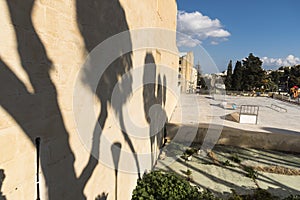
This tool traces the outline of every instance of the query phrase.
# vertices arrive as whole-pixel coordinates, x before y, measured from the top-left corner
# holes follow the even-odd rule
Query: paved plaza
[[[194,124],[201,123],[221,123],[225,126],[246,130],[271,133],[274,132],[279,133],[300,134],[300,106],[268,97],[253,97],[231,96],[219,96],[217,101],[213,96],[207,95],[183,95],[181,99],[181,105],[179,104],[176,108],[169,123],[179,124],[183,122],[184,123]],[[239,111],[241,105],[255,105],[259,106],[258,123],[257,125],[241,124],[227,119],[221,120],[227,115]],[[237,106],[236,110],[230,109],[229,108],[225,109],[220,106],[223,101],[227,102],[227,104],[236,104]]]

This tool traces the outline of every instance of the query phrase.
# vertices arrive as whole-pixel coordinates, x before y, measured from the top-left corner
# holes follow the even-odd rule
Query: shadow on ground
[[[254,191],[252,189],[262,188],[279,197],[285,197],[291,194],[300,194],[299,184],[300,180],[300,175],[290,175],[257,171],[255,167],[270,167],[279,166],[285,169],[295,170],[300,172],[300,154],[298,153],[270,150],[259,148],[252,148],[258,146],[247,137],[241,140],[240,135],[233,137],[226,136],[226,131],[241,132],[244,130],[232,130],[232,128],[224,127],[225,131],[220,138],[219,143],[226,143],[226,145],[216,144],[209,155],[205,157],[197,154],[193,155],[192,161],[186,161],[180,157],[184,153],[186,149],[190,147],[186,146],[187,141],[176,138],[176,142],[172,141],[179,126],[174,124],[168,124],[168,138],[170,142],[163,151],[162,155],[155,169],[161,169],[167,171],[171,171],[185,177],[187,170],[191,170],[193,178],[192,182],[202,188],[206,188],[221,197],[227,197],[232,189],[239,194],[248,194]],[[200,124],[196,138],[191,147],[200,149],[208,128],[206,124]],[[250,177],[249,168],[254,169],[258,176],[256,178]],[[180,128],[184,128],[187,131],[193,127],[186,125],[181,125]],[[233,159],[236,155],[241,163],[235,163]],[[246,132],[245,134],[250,134],[258,135],[264,133]],[[260,145],[264,143],[263,139],[268,140],[268,138],[261,137],[262,141],[259,141]],[[225,138],[226,142],[221,141]],[[267,144],[266,148],[271,147]],[[228,144],[236,144],[233,146]]]

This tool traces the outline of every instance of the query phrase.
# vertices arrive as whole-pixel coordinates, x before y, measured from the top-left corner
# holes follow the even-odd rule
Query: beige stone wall
[[[155,27],[164,28],[175,31],[177,8],[175,0],[128,1],[124,0],[118,1],[105,0],[101,1],[85,0],[31,0],[13,1],[0,1],[0,125],[0,169],[4,170],[5,177],[0,188],[0,200],[2,195],[9,199],[36,199],[37,195],[36,182],[36,152],[35,139],[41,137],[39,173],[40,181],[40,199],[93,199],[103,193],[108,195],[108,199],[115,199],[116,192],[119,199],[130,199],[131,193],[136,184],[137,174],[119,171],[117,177],[113,168],[89,155],[91,150],[86,148],[78,134],[77,126],[73,111],[73,94],[78,75],[88,53],[101,42],[113,35],[123,31],[141,28]],[[132,149],[139,153],[148,153],[152,150],[154,155],[152,159],[156,158],[158,154],[157,150],[161,139],[161,132],[151,144],[149,137],[143,140],[130,135],[126,138],[116,123],[120,118],[115,116],[122,114],[110,101],[111,86],[119,80],[121,76],[130,70],[144,65],[147,55],[152,57],[157,67],[154,73],[154,79],[157,83],[161,80],[163,86],[177,85],[177,77],[173,74],[166,73],[160,65],[164,65],[173,68],[177,71],[178,57],[174,53],[161,49],[149,48],[137,50],[119,59],[111,65],[106,77],[102,78],[99,94],[95,94],[97,113],[104,115],[102,111],[107,110],[103,124],[103,131],[99,139],[100,156],[107,155],[111,156],[111,146],[105,147],[103,137],[107,138],[112,143],[118,143],[122,145],[122,151],[120,155],[120,165],[126,165],[126,161],[137,172],[136,162]],[[161,97],[158,83],[149,97],[145,93],[145,86],[129,94],[123,106],[127,106],[133,121],[141,126],[145,126],[147,132],[151,132],[151,124],[147,121],[145,104],[147,97],[148,107],[155,104],[159,104],[169,118],[176,103],[176,97],[167,89]],[[140,166],[140,174],[146,169],[151,169],[151,155],[143,159],[137,156]],[[146,39],[164,43],[164,33],[160,31],[161,37],[151,37]],[[139,39],[132,36],[130,38],[133,48]],[[124,156],[123,151],[133,155],[128,158]],[[140,77],[147,77],[145,68]],[[171,39],[175,43],[175,32]],[[130,62],[124,63],[125,59],[129,58]],[[91,90],[87,84],[85,90]],[[137,79],[134,75],[133,82]]]
[[[280,133],[280,131],[276,132],[269,133],[265,131],[259,131],[243,130],[225,126],[224,127],[218,127],[216,124],[215,131],[217,132],[222,128],[222,131],[217,143],[217,144],[247,148],[253,148],[269,150],[282,151],[288,152],[299,153],[300,149],[299,145],[300,139],[298,135],[292,134],[288,134]],[[191,127],[187,126],[181,126],[173,124],[169,124],[168,127],[168,139],[172,140],[176,134],[176,139],[180,140],[182,142],[190,142],[190,137],[186,136],[178,138],[177,132],[179,128],[188,129]],[[202,144],[207,133],[208,129],[211,129],[210,124],[204,123],[199,125],[196,136],[193,141],[193,142],[197,143]]]
[[[182,92],[187,93],[189,92],[190,86],[190,82],[194,81],[193,80],[193,72],[192,74],[194,63],[194,57],[193,52],[187,52],[185,56],[184,54],[181,58],[180,56],[181,64],[181,87]]]
[[[197,68],[196,70],[193,66],[192,68],[191,79],[191,83],[193,92],[195,92],[197,84],[197,75],[198,77]]]

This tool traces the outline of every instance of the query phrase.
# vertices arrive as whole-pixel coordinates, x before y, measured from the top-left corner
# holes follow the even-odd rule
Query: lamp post
[[[288,85],[290,77],[288,75],[287,80],[287,91],[289,94],[289,83]]]

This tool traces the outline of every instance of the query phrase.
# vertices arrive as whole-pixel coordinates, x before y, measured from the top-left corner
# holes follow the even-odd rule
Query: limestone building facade
[[[147,1],[105,0],[22,0],[18,1],[2,0],[0,4],[0,119],[0,199],[52,199],[129,199],[136,184],[137,178],[154,165],[163,141],[163,124],[152,119],[162,117],[164,123],[170,116],[176,104],[176,98],[169,88],[177,84],[178,55],[176,45],[176,20],[177,8],[175,0],[151,0]],[[97,120],[94,127],[90,127],[94,132],[90,136],[88,130],[80,130],[73,109],[84,112],[88,107],[92,107]],[[125,38],[118,43],[118,47],[111,45],[95,57],[89,56],[102,47],[110,38],[125,32]],[[74,95],[76,86],[83,88],[83,94],[93,94],[94,105],[85,104],[86,96]],[[96,68],[104,68],[95,91],[91,79]],[[100,63],[112,54],[117,52],[119,56],[105,66],[92,65],[99,59]],[[89,124],[93,117],[80,114],[79,119]],[[91,71],[83,69],[88,60],[91,64]],[[132,130],[131,123],[142,128]],[[116,90],[121,96],[113,98]],[[130,47],[129,52],[123,49]]]
[[[181,92],[186,93],[190,93],[191,91],[192,86],[191,86],[193,79],[193,74],[194,60],[194,56],[192,51],[189,52],[181,54],[179,58],[179,84],[181,88]]]

